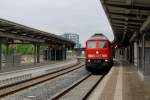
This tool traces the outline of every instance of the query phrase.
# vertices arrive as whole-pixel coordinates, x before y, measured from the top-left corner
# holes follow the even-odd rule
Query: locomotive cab
[[[103,35],[97,35],[99,36],[94,36],[94,39],[93,37],[86,42],[86,51],[85,49],[86,57],[86,68],[89,70],[96,70],[105,69],[112,66],[113,62],[111,55],[111,51],[110,44],[109,40]]]

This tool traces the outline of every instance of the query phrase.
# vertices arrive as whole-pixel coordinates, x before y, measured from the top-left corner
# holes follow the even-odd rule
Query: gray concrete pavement
[[[138,74],[137,70],[133,64],[129,64],[128,62],[124,61],[117,61],[108,74],[97,87],[88,99],[91,100],[150,100],[150,81],[145,81],[141,80]]]
[[[65,61],[52,63],[48,63],[43,65],[41,64],[34,66],[34,65],[32,66],[22,67],[22,69],[18,69],[14,70],[15,68],[14,69],[10,71],[2,72],[0,74],[0,87],[3,86],[8,85],[14,83],[15,83],[26,80],[32,78],[45,74],[49,73],[57,69],[61,69],[61,67],[66,66],[68,66],[73,65],[77,63],[77,60],[74,59],[74,60]]]

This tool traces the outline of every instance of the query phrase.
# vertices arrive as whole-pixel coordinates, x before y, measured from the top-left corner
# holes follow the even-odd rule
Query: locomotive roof
[[[89,40],[108,40],[108,38],[104,35],[101,33],[99,34],[94,34],[91,38],[90,36]]]

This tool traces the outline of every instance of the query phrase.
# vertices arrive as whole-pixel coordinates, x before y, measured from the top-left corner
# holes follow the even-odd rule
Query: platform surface
[[[128,62],[124,61],[117,61],[111,69],[110,72],[106,75],[102,81],[97,87],[89,98],[89,100],[150,100],[150,81],[143,81],[138,74],[138,72],[135,66],[132,65],[134,64],[129,64]]]
[[[36,68],[43,66],[50,65],[57,64],[65,62],[73,61],[75,59],[66,59],[68,60],[60,61],[47,61],[35,64],[34,63],[30,64],[26,64],[17,66],[10,66],[12,67],[8,66],[10,67],[5,66],[4,68],[0,69],[0,73],[11,72],[11,71],[22,70],[27,69],[34,68],[38,67]]]
[[[12,70],[9,70],[0,72],[0,87],[11,84],[26,80],[36,77],[41,76],[41,75],[50,73],[56,70],[56,69],[60,69],[64,66],[70,66],[75,65],[78,61],[76,59],[72,59],[72,60],[59,61],[55,62],[49,62],[42,64],[33,65],[27,66],[20,66],[20,68],[16,67],[12,68]]]

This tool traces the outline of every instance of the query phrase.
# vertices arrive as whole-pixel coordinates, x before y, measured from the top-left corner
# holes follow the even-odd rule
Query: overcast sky
[[[56,34],[62,34],[66,32],[78,33],[80,36],[80,41],[84,46],[85,41],[93,34],[98,32],[103,33],[112,41],[114,37],[111,29],[107,19],[101,5],[99,0],[0,0],[0,18],[2,18],[19,23],[30,27],[42,30],[48,32]]]

